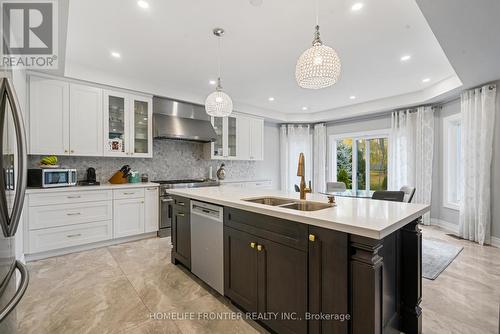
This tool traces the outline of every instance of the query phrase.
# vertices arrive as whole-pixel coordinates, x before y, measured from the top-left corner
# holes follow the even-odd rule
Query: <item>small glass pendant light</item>
[[[230,115],[233,109],[233,105],[232,100],[222,89],[221,80],[221,59],[220,52],[221,46],[220,40],[224,33],[224,29],[220,28],[214,28],[213,31],[214,35],[218,37],[218,76],[216,90],[207,96],[205,103],[205,108],[208,115],[216,117],[225,117]]]
[[[323,45],[320,38],[319,25],[319,15],[318,4],[319,0],[317,0],[316,13],[316,18],[315,37],[312,43],[312,47],[303,52],[299,58],[296,65],[296,81],[300,87],[310,89],[320,89],[333,85],[339,80],[341,71],[341,62],[337,53],[333,48]]]

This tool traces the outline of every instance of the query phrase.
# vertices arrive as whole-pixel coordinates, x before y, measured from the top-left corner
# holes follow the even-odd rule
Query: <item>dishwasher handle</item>
[[[221,207],[216,207],[212,205],[208,206],[208,205],[199,204],[195,202],[191,202],[191,214],[194,214],[221,221],[223,220],[223,208]]]

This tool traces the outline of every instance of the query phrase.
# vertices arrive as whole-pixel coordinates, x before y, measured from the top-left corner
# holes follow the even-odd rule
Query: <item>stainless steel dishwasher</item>
[[[191,201],[191,272],[197,276],[214,289],[223,295],[224,293],[224,287],[223,278],[224,274],[223,261],[223,207],[211,204],[195,201]]]

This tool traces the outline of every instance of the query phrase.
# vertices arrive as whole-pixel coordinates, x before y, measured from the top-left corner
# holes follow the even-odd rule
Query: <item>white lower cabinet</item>
[[[134,236],[157,231],[159,224],[159,207],[158,186],[143,187],[96,190],[74,190],[51,192],[40,192],[27,194],[27,223],[25,229],[25,248],[24,252],[28,255],[109,240]]]
[[[158,187],[145,188],[145,233],[158,231],[159,227],[159,191]]]
[[[145,219],[144,214],[144,198],[133,198],[131,199],[125,199],[115,200],[113,204],[114,220],[113,219],[114,231],[114,237],[116,238],[134,235],[144,233],[144,223]]]
[[[29,231],[29,238],[30,252],[35,253],[85,244],[112,239],[112,220],[107,221],[103,221],[51,228]]]
[[[104,202],[97,202],[81,203],[30,207],[29,210],[30,224],[29,229],[33,230],[51,227],[65,226],[74,224],[91,222],[108,220],[112,219],[112,201],[106,201]]]

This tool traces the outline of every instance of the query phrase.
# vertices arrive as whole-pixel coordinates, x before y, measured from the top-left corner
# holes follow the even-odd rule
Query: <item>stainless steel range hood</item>
[[[201,142],[212,142],[216,140],[216,133],[210,121],[210,117],[207,115],[203,106],[168,99],[159,97],[153,97],[153,137],[156,139],[174,139]]]

